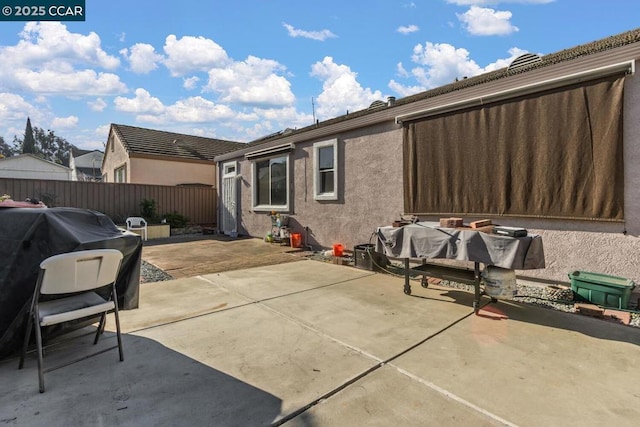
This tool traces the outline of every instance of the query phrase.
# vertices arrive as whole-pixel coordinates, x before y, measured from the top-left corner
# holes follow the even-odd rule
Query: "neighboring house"
[[[0,178],[38,179],[45,180],[71,180],[72,170],[67,167],[41,158],[32,154],[22,154],[20,155],[4,158],[0,158]]]
[[[69,166],[72,170],[72,181],[101,181],[102,177],[101,169],[104,153],[98,150],[87,150],[75,149],[70,151],[69,162]]]
[[[183,185],[198,185],[215,186],[216,180],[215,156],[243,147],[242,143],[162,131],[117,124],[111,124],[102,167],[103,182],[112,183],[116,182],[125,183],[150,184],[170,186]]]
[[[269,211],[290,215],[289,225],[317,249],[341,242],[347,249],[373,240],[377,226],[389,225],[404,213],[418,214],[422,220],[438,221],[439,217],[463,217],[466,222],[488,218],[496,224],[524,227],[543,238],[547,269],[520,272],[536,279],[568,282],[567,274],[575,270],[595,271],[640,280],[640,119],[640,78],[633,73],[640,54],[640,29],[544,56],[526,55],[515,60],[510,67],[459,80],[451,84],[401,99],[373,103],[370,108],[249,143],[241,150],[218,156],[221,229],[262,238],[270,229]]]

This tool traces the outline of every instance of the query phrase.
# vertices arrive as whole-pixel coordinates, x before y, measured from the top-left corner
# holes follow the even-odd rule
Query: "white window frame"
[[[238,163],[237,161],[233,161],[231,162],[227,162],[223,164],[223,178],[237,175],[238,167]]]
[[[263,211],[288,212],[290,209],[290,197],[291,157],[289,153],[282,153],[282,154],[259,158],[252,160],[252,207],[254,211]],[[286,205],[257,205],[258,196],[257,193],[258,189],[257,178],[257,172],[256,168],[257,162],[260,162],[277,158],[280,158],[285,157],[287,162],[286,167]]]
[[[119,167],[114,169],[114,182],[117,183],[127,183],[127,171],[126,164],[123,164],[123,165]],[[119,179],[119,172],[122,171],[122,180]]]
[[[313,182],[314,188],[314,200],[338,200],[339,188],[338,151],[338,141],[336,138],[331,140],[318,142],[313,144],[313,168],[314,178]],[[320,179],[319,156],[319,150],[329,146],[333,147],[333,163],[334,185],[333,191],[328,193],[320,193]]]

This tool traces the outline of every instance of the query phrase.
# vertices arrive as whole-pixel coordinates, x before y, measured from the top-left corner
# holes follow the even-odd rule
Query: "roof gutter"
[[[635,74],[635,59],[597,68],[567,75],[488,94],[414,112],[396,116],[394,121],[398,124],[410,121],[427,118],[436,115],[452,112],[471,107],[477,106],[481,106],[485,104],[543,91],[553,89],[618,73]]]

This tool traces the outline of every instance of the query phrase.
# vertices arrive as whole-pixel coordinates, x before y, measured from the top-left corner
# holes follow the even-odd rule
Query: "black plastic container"
[[[379,271],[387,265],[388,261],[387,257],[383,254],[375,252],[375,245],[371,244],[362,244],[354,246],[354,266],[365,270],[374,271]]]

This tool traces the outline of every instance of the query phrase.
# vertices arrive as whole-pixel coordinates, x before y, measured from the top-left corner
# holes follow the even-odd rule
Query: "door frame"
[[[239,197],[237,185],[238,169],[238,161],[230,161],[222,164],[221,173],[221,179],[220,192],[221,198],[220,203],[221,207],[220,212],[220,224],[219,231],[224,234],[228,235],[233,231],[238,232],[238,203]],[[225,179],[233,178],[235,198],[233,202],[233,206],[226,206],[227,196],[226,194]],[[225,230],[226,225],[227,213],[231,211],[231,208],[235,213],[235,224],[231,230]]]

